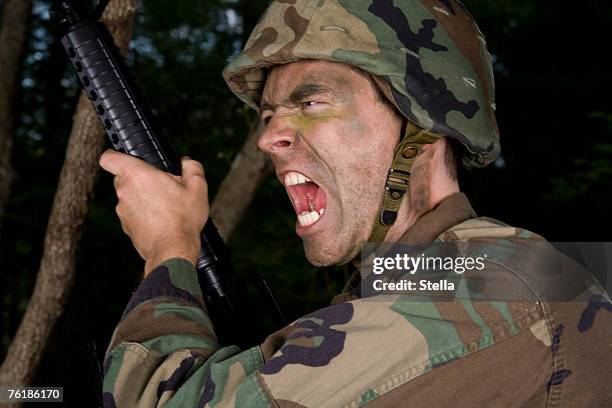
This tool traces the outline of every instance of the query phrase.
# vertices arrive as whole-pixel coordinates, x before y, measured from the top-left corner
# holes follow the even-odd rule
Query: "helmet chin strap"
[[[410,170],[417,156],[424,145],[433,143],[439,139],[441,135],[421,129],[407,120],[404,136],[395,149],[393,161],[387,176],[384,195],[374,226],[373,230],[368,240],[370,242],[383,242],[388,231],[397,219],[398,212],[403,198],[409,190]]]

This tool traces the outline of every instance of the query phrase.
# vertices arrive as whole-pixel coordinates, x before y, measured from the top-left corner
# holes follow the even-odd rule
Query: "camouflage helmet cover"
[[[224,70],[224,77],[232,92],[251,107],[258,109],[268,67],[304,59],[319,59],[352,65],[374,75],[386,95],[406,118],[420,127],[458,140],[468,149],[463,162],[468,165],[483,166],[493,161],[500,151],[499,135],[494,113],[494,83],[490,56],[483,36],[470,14],[459,1],[450,0],[275,0],[270,5],[253,31],[243,51]]]

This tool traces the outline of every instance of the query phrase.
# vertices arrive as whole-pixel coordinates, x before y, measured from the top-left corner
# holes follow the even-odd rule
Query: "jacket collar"
[[[432,209],[420,217],[415,223],[398,241],[403,244],[412,245],[428,245],[432,243],[441,235],[452,227],[460,223],[477,216],[469,200],[465,194],[459,192],[451,195],[445,198]],[[343,291],[332,299],[332,304],[341,303],[359,298],[359,285],[361,281],[358,267],[354,262],[355,270],[345,285]],[[358,264],[359,256],[356,263]]]
[[[477,216],[466,195],[460,192],[451,195],[442,200],[438,205],[431,210],[420,217],[415,223],[398,241],[404,244],[415,245],[426,245],[430,244],[438,237],[452,227],[462,222]]]

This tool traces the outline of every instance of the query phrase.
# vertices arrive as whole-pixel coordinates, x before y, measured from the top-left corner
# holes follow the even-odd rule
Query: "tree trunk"
[[[234,160],[229,172],[220,186],[211,207],[211,215],[222,237],[227,241],[230,237],[252,200],[258,188],[266,177],[272,172],[272,166],[266,155],[257,148],[257,141],[264,127],[258,120],[253,126],[243,147]]]
[[[26,386],[30,384],[35,375],[47,341],[57,320],[63,312],[66,300],[74,279],[76,253],[78,249],[88,205],[99,169],[98,160],[104,146],[104,132],[94,111],[85,94],[81,93],[75,115],[57,191],[54,200],[45,237],[43,254],[33,293],[16,334],[8,350],[7,356],[0,369],[0,386]],[[125,54],[131,36],[133,21],[135,16],[137,0],[111,0],[107,6],[102,19],[106,24],[120,48]]]
[[[258,188],[268,175],[272,173],[273,168],[267,156],[257,148],[257,141],[263,129],[260,121],[256,120],[251,127],[249,135],[245,143],[233,162],[229,172],[220,186],[211,206],[211,215],[221,235],[227,242],[253,199]],[[237,6],[238,13],[242,16],[243,24],[243,34],[242,43],[244,44],[268,2],[264,0],[241,0]]]
[[[3,11],[0,35],[0,225],[1,225],[9,195],[14,172],[11,162],[13,139],[13,106],[12,102],[17,90],[19,81],[17,75],[26,36],[27,21],[31,8],[31,0],[7,0]]]

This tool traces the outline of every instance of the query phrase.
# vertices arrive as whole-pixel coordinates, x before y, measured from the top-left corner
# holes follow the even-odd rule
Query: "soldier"
[[[268,337],[262,345],[242,351],[235,347],[220,348],[205,310],[194,266],[199,247],[199,234],[208,215],[207,187],[201,164],[184,158],[182,178],[167,174],[129,156],[107,150],[100,160],[101,167],[114,174],[121,224],[145,262],[145,278],[131,299],[109,346],[105,364],[104,399],[105,407],[198,407],[487,406],[603,406],[610,403],[612,307],[604,294],[593,294],[586,303],[548,303],[528,282],[533,269],[517,256],[486,261],[488,274],[532,295],[518,302],[461,300],[418,302],[391,296],[375,301],[360,297],[358,273],[330,306],[299,319]],[[491,63],[482,34],[462,4],[452,0],[276,0],[270,5],[241,53],[223,72],[231,91],[259,112],[266,125],[258,146],[269,155],[297,213],[296,233],[302,238],[307,259],[318,266],[355,262],[366,241],[428,245],[437,242],[511,243],[516,249],[544,241],[539,235],[486,218],[478,218],[457,184],[457,165],[485,166],[499,154]]]

